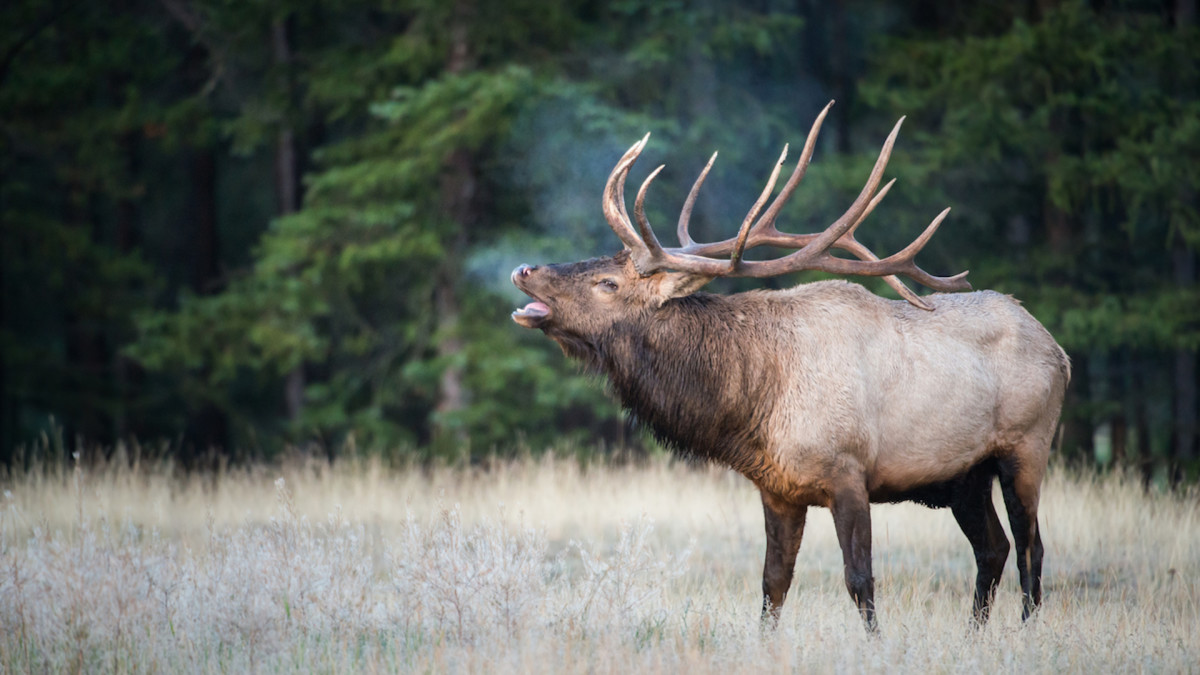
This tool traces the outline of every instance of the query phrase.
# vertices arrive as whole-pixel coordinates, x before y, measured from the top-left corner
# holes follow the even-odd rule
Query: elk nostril
[[[526,264],[522,264],[514,270],[514,275],[522,277],[528,277],[532,272],[536,268],[532,266]]]

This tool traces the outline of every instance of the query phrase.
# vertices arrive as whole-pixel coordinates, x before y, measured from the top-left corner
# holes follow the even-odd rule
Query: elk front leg
[[[766,534],[766,549],[762,583],[763,593],[762,619],[764,623],[776,622],[793,578],[795,562],[802,538],[806,517],[807,507],[790,505],[762,492]]]
[[[869,502],[865,486],[855,485],[842,488],[835,494],[831,508],[837,535],[843,554],[846,586],[864,621],[868,632],[874,633],[877,629],[873,596],[874,590],[871,555],[871,530]]]

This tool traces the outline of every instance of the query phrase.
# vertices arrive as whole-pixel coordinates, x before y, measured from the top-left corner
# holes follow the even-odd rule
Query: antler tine
[[[681,247],[688,247],[694,243],[688,230],[691,212],[700,189],[716,160],[718,153],[714,152],[706,165],[695,181],[682,208],[677,227],[677,235]]]
[[[845,234],[843,240],[847,238],[853,239],[853,235],[861,224],[875,209],[876,207],[888,193],[895,183],[897,179],[892,179],[881,188],[879,190],[871,200],[864,211],[859,216],[855,222]]]
[[[627,212],[624,200],[624,184],[629,171],[648,141],[650,135],[648,132],[642,139],[634,144],[626,151],[612,171],[606,183],[602,204],[603,212],[608,223],[627,249],[633,251],[642,250],[645,246],[634,231]]]
[[[631,157],[620,177],[617,186],[617,204],[619,205],[623,222],[627,224],[631,224],[624,193],[625,183],[632,168],[648,141],[649,134],[648,132],[638,144],[637,152]]]
[[[661,164],[645,179],[639,190],[635,200],[635,214],[639,227],[642,240],[649,254],[649,258],[653,260],[661,258],[663,254],[663,249],[656,237],[649,223],[644,210],[644,199],[649,186],[658,175],[666,166]]]
[[[803,268],[823,271],[835,274],[850,274],[874,276],[881,276],[887,274],[903,274],[924,285],[939,291],[952,291],[969,290],[972,286],[965,280],[968,270],[950,277],[937,277],[929,274],[917,266],[914,261],[915,256],[931,238],[950,211],[948,207],[936,217],[919,237],[901,251],[883,259],[855,261],[826,255],[821,259]],[[768,272],[767,266],[763,265],[753,276],[768,276],[786,271],[787,269]],[[781,259],[766,262],[778,263]]]
[[[873,252],[854,238],[854,234],[863,221],[870,215],[895,184],[896,179],[892,179],[880,189],[854,224],[833,246],[850,252],[862,261],[875,261],[880,260]],[[919,307],[927,310],[932,309],[925,303],[895,275],[882,276],[882,280],[906,300]]]
[[[730,270],[734,269],[740,265],[751,227],[766,201],[770,197],[788,152],[788,145],[786,144],[761,194],[751,207],[746,216],[740,228],[735,247],[730,260]]]
[[[896,123],[884,144],[868,179],[859,195],[843,215],[824,231],[820,233],[809,243],[799,250],[781,260],[791,259],[796,263],[817,258],[823,254],[848,231],[856,225],[872,199],[881,179],[901,126],[905,118],[901,117]]]
[[[819,114],[811,127],[799,160],[791,175],[780,192],[754,228],[766,232],[774,231],[774,221],[805,175],[815,148],[815,144],[824,120],[827,114],[835,102],[831,100]]]
[[[888,257],[900,260],[912,260],[915,256],[928,242],[936,232],[937,229],[950,212],[951,208],[947,207],[934,218],[920,236],[899,252]]]
[[[906,263],[903,273],[920,283],[936,290],[946,291],[969,290],[972,286],[965,280],[968,270],[949,277],[937,277],[929,274],[915,265],[915,256],[928,243],[949,213],[951,209],[947,207],[930,223],[920,236],[902,250],[882,262],[892,259]]]

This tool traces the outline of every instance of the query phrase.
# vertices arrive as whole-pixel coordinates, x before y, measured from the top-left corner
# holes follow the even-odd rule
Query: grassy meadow
[[[689,672],[1199,672],[1200,657],[1200,502],[1197,494],[1150,494],[1125,476],[1083,477],[1056,467],[1044,486],[1041,520],[1047,550],[1044,607],[1023,626],[1012,555],[987,628],[968,630],[975,562],[950,513],[909,505],[874,506],[874,560],[881,635],[868,638],[844,588],[840,553],[827,510],[811,511],[791,593],[776,631],[758,629],[763,520],[757,493],[747,481],[725,470],[657,460],[639,465],[605,465],[548,457],[466,468],[392,469],[368,460],[327,463],[310,459],[181,478],[163,464],[114,463],[90,468],[40,469],[5,479],[0,527],[0,672]]]

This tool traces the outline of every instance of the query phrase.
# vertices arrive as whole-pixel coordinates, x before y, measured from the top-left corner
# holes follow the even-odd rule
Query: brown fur
[[[607,376],[620,402],[667,444],[682,452],[727,464],[754,482],[763,493],[768,545],[764,571],[764,618],[776,616],[790,584],[807,506],[831,508],[846,563],[846,585],[868,626],[874,628],[869,502],[911,500],[952,510],[975,550],[979,571],[973,620],[983,623],[1008,550],[989,495],[993,478],[999,475],[1012,523],[1028,616],[1040,599],[1041,544],[1036,522],[1038,494],[1070,373],[1066,355],[1046,330],[1011,298],[991,291],[927,296],[932,312],[874,296],[860,286],[840,281],[812,283],[781,291],[758,291],[727,296],[696,292],[708,279],[669,271],[640,277],[625,252],[609,258],[515,270],[513,283],[549,308],[548,315],[513,314],[517,323],[542,330],[572,356]]]

